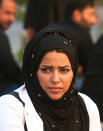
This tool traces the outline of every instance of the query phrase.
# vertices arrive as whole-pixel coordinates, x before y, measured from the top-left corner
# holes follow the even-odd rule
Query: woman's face
[[[40,64],[37,74],[38,79],[40,84],[42,88],[51,99],[56,100],[60,99],[67,91],[70,86],[73,76],[73,74],[70,62],[66,54],[61,52],[51,51],[49,52],[47,52],[44,56]]]

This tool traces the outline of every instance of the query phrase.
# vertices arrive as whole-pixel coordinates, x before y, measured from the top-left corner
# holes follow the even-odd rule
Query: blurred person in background
[[[95,6],[95,1],[93,0],[65,0],[65,6],[66,4],[65,13],[65,20],[62,22],[55,24],[49,26],[54,27],[54,29],[58,27],[58,30],[61,30],[65,32],[69,35],[71,34],[71,35],[74,39],[74,40],[78,41],[77,43],[77,47],[79,55],[79,65],[78,69],[77,82],[76,87],[79,88],[77,89],[82,88],[82,84],[84,79],[86,70],[88,63],[89,58],[91,54],[93,46],[93,42],[89,30],[90,32],[91,27],[95,24],[96,24],[97,20],[96,18],[94,6]]]
[[[92,55],[91,55],[87,70],[87,71],[83,85],[82,90],[81,88],[81,92],[85,93],[89,96],[94,100],[98,107],[100,112],[101,122],[103,122],[103,34],[99,39],[94,47]]]
[[[7,30],[15,19],[16,9],[16,4],[14,0],[0,0],[0,95],[2,95],[5,91],[5,93],[9,91],[9,90],[13,88],[17,88],[19,85],[23,84],[22,82],[22,78],[21,71],[19,67],[15,61],[14,59],[11,51],[9,42],[7,37],[4,31]]]
[[[27,31],[27,35],[29,39],[36,33],[34,32],[37,32],[49,24],[60,21],[64,18],[64,14],[65,0],[28,0],[27,9],[24,23],[25,25],[25,27]]]

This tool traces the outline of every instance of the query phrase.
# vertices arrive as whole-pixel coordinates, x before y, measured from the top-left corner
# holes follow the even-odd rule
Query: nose
[[[93,20],[93,24],[97,24],[97,20],[96,15]]]
[[[54,73],[53,71],[51,78],[51,82],[54,84],[59,83],[60,80],[59,75],[59,74],[56,70]]]
[[[15,15],[11,14],[9,18],[10,22],[14,22],[15,18]]]
[[[92,25],[97,24],[97,18],[95,14],[92,18]]]

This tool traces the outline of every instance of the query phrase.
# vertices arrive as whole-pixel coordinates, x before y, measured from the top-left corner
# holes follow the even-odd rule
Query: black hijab
[[[60,32],[47,31],[41,31],[36,34],[30,41],[27,45],[24,52],[23,65],[22,69],[26,88],[31,100],[37,112],[40,116],[43,121],[44,129],[44,131],[71,131],[69,130],[76,131],[89,131],[89,118],[84,101],[82,99],[78,94],[77,90],[75,88],[75,83],[76,75],[78,64],[78,57],[77,52],[75,47],[75,43],[65,34]],[[73,78],[70,87],[66,93],[65,93],[61,99],[57,100],[53,100],[50,98],[48,96],[43,90],[40,85],[37,78],[37,74],[38,68],[42,59],[46,52],[47,52],[54,49],[62,49],[67,55],[70,61],[73,73]]]

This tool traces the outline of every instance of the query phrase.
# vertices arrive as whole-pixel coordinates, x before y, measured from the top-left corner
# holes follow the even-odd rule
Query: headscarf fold
[[[85,104],[81,97],[78,94],[77,90],[75,89],[75,85],[76,75],[78,64],[78,56],[75,44],[71,38],[67,35],[62,32],[58,32],[55,30],[50,30],[41,31],[36,34],[30,41],[27,45],[24,52],[23,63],[22,69],[26,88],[31,100],[37,112],[40,116],[43,121],[44,129],[44,131],[70,131],[68,130],[77,131],[89,131],[89,118]],[[50,98],[49,97],[44,91],[40,85],[37,76],[37,72],[41,61],[43,57],[48,51],[54,50],[57,49],[61,49],[65,52],[68,57],[70,61],[73,73],[73,78],[70,86],[66,93],[58,100],[54,100]]]

